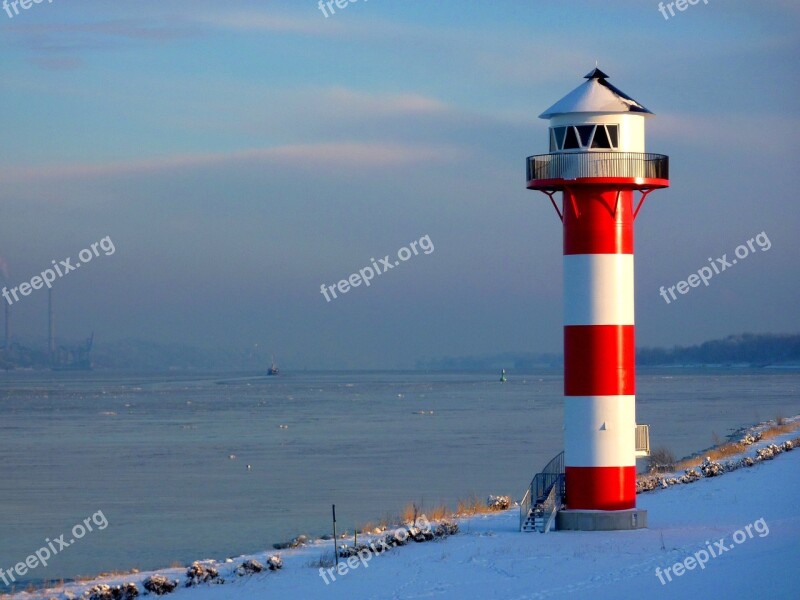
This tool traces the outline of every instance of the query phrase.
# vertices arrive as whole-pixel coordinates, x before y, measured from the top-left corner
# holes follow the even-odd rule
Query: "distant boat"
[[[279,369],[276,363],[273,354],[271,365],[268,369],[267,375],[271,376],[275,376],[279,374]]]
[[[501,372],[501,377],[500,381],[501,383],[505,383],[507,381],[505,368],[504,370],[503,368]]]

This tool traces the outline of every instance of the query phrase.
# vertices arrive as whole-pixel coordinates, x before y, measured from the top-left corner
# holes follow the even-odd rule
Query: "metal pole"
[[[336,521],[335,504],[332,504],[333,529],[334,546],[335,558],[336,567],[338,568],[338,549],[337,545],[336,526]]]

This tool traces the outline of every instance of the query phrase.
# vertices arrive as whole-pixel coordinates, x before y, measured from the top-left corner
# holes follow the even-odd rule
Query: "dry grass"
[[[120,570],[108,571],[93,575],[79,575],[75,577],[75,581],[79,583],[85,583],[93,581],[97,579],[117,578],[140,573],[140,569],[135,568],[127,570]],[[172,567],[174,568],[177,564],[173,563]],[[63,587],[63,579],[60,586]],[[178,567],[183,566],[178,563]]]
[[[740,453],[746,450],[747,446],[734,442],[730,442],[706,451],[699,455],[682,460],[675,465],[675,470],[680,471],[699,466],[707,456],[713,461],[718,462],[722,459],[725,459]]]
[[[746,451],[750,447],[737,442],[727,442],[704,452],[699,455],[687,458],[679,462],[675,465],[675,470],[678,471],[696,467],[700,465],[706,457],[716,462]],[[762,431],[762,440],[768,440],[791,432],[800,428],[800,422],[790,423],[786,423],[786,420],[779,417],[780,423],[769,427]]]
[[[478,514],[484,514],[492,512],[485,501],[476,496],[472,496],[466,499],[459,500],[457,504],[456,514],[470,516]]]
[[[786,419],[781,419],[782,422],[762,432],[762,439],[771,439],[777,436],[792,432],[796,430],[800,429],[800,421],[793,423],[786,423]]]
[[[26,593],[31,594],[44,591],[53,588],[59,589],[64,587],[65,581],[63,578],[59,580],[45,580],[39,584],[30,583],[22,590]],[[0,600],[6,600],[12,598],[12,594],[16,594],[18,590],[16,585],[11,585],[10,590],[11,594],[4,593],[0,595]]]
[[[362,535],[371,533],[375,530],[377,526],[372,522],[367,522],[355,528],[355,531],[362,534]]]
[[[403,509],[401,513],[402,522],[406,523],[411,522],[415,523],[416,521],[423,513],[417,503],[413,502],[414,503],[407,504]]]
[[[427,507],[423,503],[412,502],[406,505],[396,519],[385,518],[380,521],[378,526],[385,530],[400,523],[410,523],[424,515],[426,519],[432,522],[463,516],[469,516],[493,512],[488,506],[485,500],[474,495],[457,501],[455,511],[443,503]],[[374,522],[367,522],[359,529],[360,533],[371,533],[375,528]]]
[[[443,504],[427,507],[412,503],[405,506],[401,515],[402,522],[410,522],[414,520],[415,515],[417,519],[424,515],[430,521],[437,521],[453,515],[453,511],[447,505]]]
[[[318,559],[314,560],[309,560],[306,564],[306,566],[317,569],[322,568],[324,569],[332,567],[336,564],[335,555],[332,549],[321,553]]]
[[[376,522],[372,521],[368,521],[357,527],[354,529],[360,534],[371,534],[377,529],[384,531],[388,528],[391,520],[387,515]]]
[[[446,506],[442,504],[441,505],[433,507],[430,510],[426,511],[426,515],[429,520],[434,521],[438,521],[443,519],[450,515],[453,512]]]

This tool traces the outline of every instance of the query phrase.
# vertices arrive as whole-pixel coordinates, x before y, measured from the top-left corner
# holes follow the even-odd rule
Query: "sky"
[[[671,188],[651,194],[636,220],[636,321],[638,346],[686,345],[741,332],[797,333],[800,328],[798,260],[798,201],[800,4],[787,0],[696,3],[666,19],[653,1],[606,2],[359,0],[323,14],[314,0],[252,1],[159,0],[145,1],[54,0],[0,13],[0,268],[3,285],[14,287],[108,236],[115,247],[52,282],[60,340],[96,335],[97,342],[130,338],[207,347],[256,347],[277,355],[283,368],[405,368],[421,359],[506,352],[560,352],[562,341],[561,225],[546,196],[525,188],[525,157],[548,152],[547,122],[537,116],[579,83],[598,64],[614,84],[656,113],[647,123],[647,151],[670,155]],[[675,284],[763,231],[771,244],[667,305],[658,288]],[[427,236],[433,251],[412,256],[373,280],[327,301],[320,290]],[[38,288],[11,305],[13,332],[21,337],[46,335],[47,290]]]

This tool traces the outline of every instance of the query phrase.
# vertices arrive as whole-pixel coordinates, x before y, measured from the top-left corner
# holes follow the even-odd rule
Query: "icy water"
[[[0,375],[0,510],[0,569],[9,569],[61,534],[73,540],[72,528],[101,510],[109,526],[87,533],[51,558],[48,566],[34,568],[23,583],[96,574],[104,570],[151,569],[203,558],[219,558],[257,551],[301,533],[320,534],[330,530],[330,505],[335,502],[340,530],[396,514],[409,502],[453,505],[458,498],[504,493],[519,498],[534,473],[562,448],[561,372],[512,373],[507,384],[500,384],[496,373],[288,373],[275,377],[224,375],[6,374]],[[637,422],[651,424],[651,445],[669,447],[678,457],[705,447],[736,429],[761,420],[800,413],[800,371],[663,369],[638,371]]]

